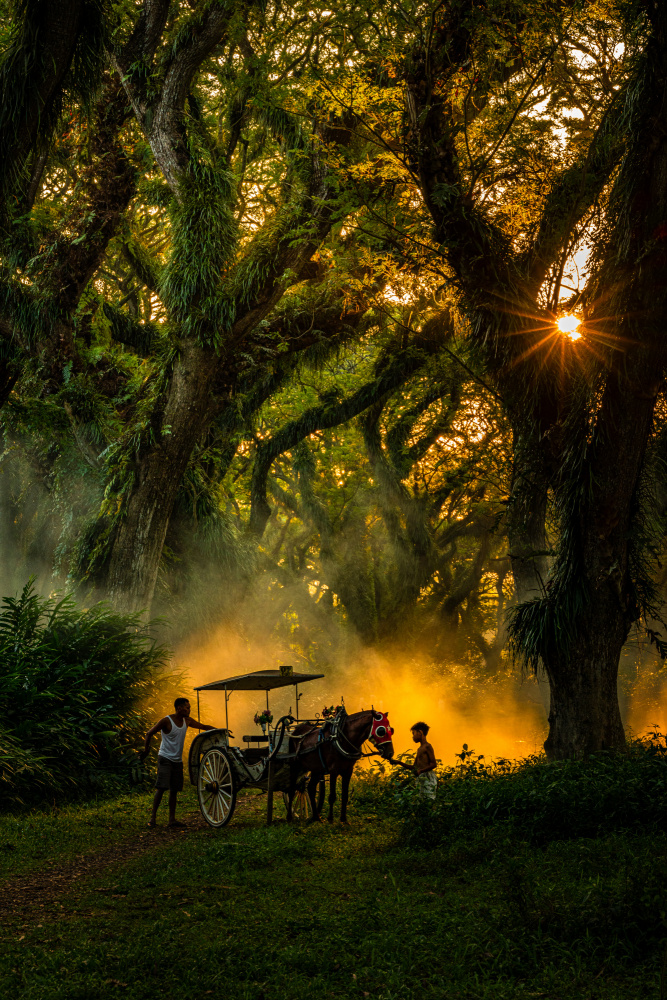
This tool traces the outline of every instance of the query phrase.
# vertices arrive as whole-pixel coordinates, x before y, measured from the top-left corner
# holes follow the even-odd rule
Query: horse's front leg
[[[312,771],[311,770],[307,786],[307,792],[311,806],[311,821],[314,822],[320,819],[316,798],[316,789],[322,776]]]
[[[346,814],[349,794],[349,787],[353,768],[351,767],[341,774],[341,808],[340,819],[341,823],[347,823],[347,818]]]
[[[331,771],[330,778],[329,807],[328,820],[329,824],[334,822],[334,806],[336,799],[336,792],[337,774]]]

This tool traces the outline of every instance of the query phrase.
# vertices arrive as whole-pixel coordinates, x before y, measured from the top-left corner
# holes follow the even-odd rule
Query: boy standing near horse
[[[433,748],[426,738],[430,728],[425,722],[417,722],[411,728],[413,741],[419,745],[416,753],[414,765],[414,772],[417,776],[422,795],[431,799],[435,798],[437,786],[437,778],[435,774],[435,769],[437,765]]]

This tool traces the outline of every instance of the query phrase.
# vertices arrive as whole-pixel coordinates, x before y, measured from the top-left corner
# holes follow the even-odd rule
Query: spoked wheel
[[[216,828],[226,825],[233,815],[236,799],[236,793],[233,774],[229,758],[223,749],[214,747],[208,750],[201,759],[199,767],[198,786],[198,796],[201,813],[210,826]]]
[[[298,782],[292,805],[292,813],[293,821],[300,822],[304,822],[312,819],[312,810],[310,800],[306,788],[308,779]],[[324,802],[325,790],[325,783],[323,779],[318,784],[316,791],[316,800],[318,811],[320,814]],[[283,799],[286,809],[288,809],[289,801],[289,794],[283,791]]]

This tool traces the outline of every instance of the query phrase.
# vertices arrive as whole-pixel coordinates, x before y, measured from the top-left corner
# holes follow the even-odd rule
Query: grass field
[[[240,1000],[299,1000],[310,996],[388,1000],[440,1000],[444,998],[614,998],[658,997],[664,933],[664,904],[658,887],[667,864],[667,837],[636,834],[556,842],[537,848],[493,829],[455,838],[430,851],[406,850],[396,821],[358,797],[352,803],[350,826],[287,826],[278,807],[278,821],[269,830],[262,825],[264,798],[253,793],[242,796],[230,827],[213,832],[199,822],[190,788],[181,801],[190,821],[187,832],[146,831],[149,794],[133,794],[103,803],[0,819],[2,941],[0,949],[0,996],[86,1000],[192,994]]]

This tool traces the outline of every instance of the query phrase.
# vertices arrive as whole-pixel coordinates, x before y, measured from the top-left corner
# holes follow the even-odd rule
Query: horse
[[[391,737],[394,731],[390,726],[387,714],[371,709],[348,715],[343,707],[332,720],[322,725],[305,723],[297,727],[291,734],[291,750],[295,755],[291,772],[288,796],[287,819],[290,823],[292,819],[292,803],[299,774],[309,772],[307,791],[311,806],[313,822],[321,818],[315,795],[316,788],[326,775],[330,775],[329,807],[328,821],[333,823],[337,779],[340,774],[342,780],[340,821],[345,824],[350,781],[355,763],[363,756],[361,748],[368,739],[382,757],[388,760],[392,758],[394,751]]]

